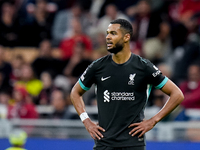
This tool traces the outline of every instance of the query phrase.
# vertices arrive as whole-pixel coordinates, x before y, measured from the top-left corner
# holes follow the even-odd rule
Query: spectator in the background
[[[72,7],[72,5],[77,1],[73,0],[75,1],[69,0],[49,0],[52,2],[56,4],[58,10],[57,11],[63,10],[67,8],[68,9]]]
[[[11,99],[11,93],[10,93],[7,91],[3,91],[1,92],[0,93],[0,104],[8,105],[8,104]]]
[[[28,93],[25,88],[21,87],[16,87],[13,91],[13,101],[8,106],[8,117],[9,119],[16,118],[23,118],[30,119],[37,118],[38,116],[38,115],[35,108],[34,103],[33,105],[32,100],[30,96]]]
[[[36,4],[34,5],[32,4],[33,6],[31,10],[30,8],[26,11],[28,11],[27,23],[23,26],[21,37],[22,35],[21,42],[22,42],[21,45],[24,46],[38,46],[40,42],[44,39],[51,39],[51,29],[54,18],[55,11],[51,12],[52,11],[48,10],[48,5],[47,0],[36,0]]]
[[[51,73],[50,73],[46,71],[42,72],[42,73],[40,78],[43,84],[43,88],[36,100],[35,104],[40,105],[50,105],[51,102],[50,97],[53,91],[57,89],[58,88],[54,85],[53,80]]]
[[[11,85],[10,85],[9,81],[10,75],[12,71],[12,69],[10,63],[4,61],[5,57],[4,53],[5,51],[4,52],[4,47],[0,45],[0,90],[7,89],[9,89]]]
[[[187,12],[194,14],[199,12],[200,10],[200,1],[196,0],[175,0],[170,2],[172,3],[169,5],[169,9],[168,13],[171,19],[176,22],[180,20],[185,14],[185,13],[189,13]]]
[[[5,73],[2,71],[0,71],[0,92],[3,91],[12,91],[12,87],[11,84],[9,84],[5,82]]]
[[[93,43],[94,45],[94,49],[92,53],[92,60],[95,60],[108,54],[108,52],[106,48],[106,42],[105,38],[106,34],[103,32],[98,32]]]
[[[86,51],[84,53],[87,57],[91,57],[90,56],[92,49],[92,42],[90,37],[83,33],[84,28],[82,26],[80,21],[79,18],[73,18],[70,23],[71,23],[72,27],[70,31],[70,34],[68,38],[65,38],[61,41],[60,46],[59,46],[62,52],[62,59],[67,60],[65,59],[69,59],[72,56],[74,52],[74,48],[76,45],[76,43],[80,43],[78,42],[84,43]]]
[[[20,30],[19,22],[16,9],[14,3],[7,1],[5,1],[2,5],[1,9],[0,26],[0,44],[4,46],[11,47],[18,46],[19,44],[19,28]]]
[[[198,21],[199,23],[198,14],[196,17],[196,13],[200,10],[199,4],[200,6],[200,2],[199,1],[187,0],[175,0],[177,1],[173,1],[169,4],[168,15],[171,21],[172,29],[173,29],[171,34],[172,40],[172,45],[174,49],[178,47],[183,46],[187,40],[188,35],[192,33],[198,32]]]
[[[40,43],[39,48],[39,56],[33,61],[32,65],[35,75],[36,73],[37,78],[40,78],[41,73],[44,71],[48,71],[52,72],[53,77],[59,74],[61,74],[64,67],[64,63],[60,60],[53,57],[52,50],[51,42],[48,40],[44,40]]]
[[[179,83],[187,78],[187,71],[186,71],[191,64],[196,61],[200,60],[200,50],[198,30],[197,18],[192,17],[190,13],[183,17],[185,18],[180,19],[181,22],[180,22],[179,26],[173,29],[172,34],[172,43],[174,48],[175,46],[172,56],[171,66],[173,66],[174,73],[173,78],[173,80],[176,82],[174,83],[181,84]],[[180,37],[176,35],[178,35],[183,35]],[[185,30],[183,33],[183,29]]]
[[[127,10],[127,15],[136,23],[137,27],[136,32],[137,30],[137,37],[140,42],[143,42],[143,40],[147,39],[145,38],[154,37],[158,35],[160,31],[159,29],[160,24],[162,21],[160,14],[160,13],[153,12],[152,13],[150,4],[148,0],[140,0],[136,6],[130,7]]]
[[[77,42],[74,48],[74,52],[72,56],[68,61],[66,66],[64,70],[64,74],[71,82],[72,87],[75,84],[82,73],[87,67],[91,62],[91,60],[87,59],[87,56],[85,59],[84,54],[86,50],[86,47],[84,43],[78,42]]]
[[[69,8],[77,1],[75,0],[71,1],[73,0],[47,0],[48,5],[47,9],[50,11],[56,11],[64,9]],[[36,2],[38,0],[26,0],[27,2],[25,3],[29,4],[26,6],[31,8],[29,9],[35,9],[33,8],[32,8]]]
[[[46,7],[45,8],[47,12],[56,12],[58,8],[57,7],[56,3],[53,1],[58,1],[56,0],[45,0],[46,4]],[[44,1],[42,0],[27,0],[26,2],[27,6],[26,4],[26,8],[28,12],[29,13],[33,13],[34,9],[35,11],[36,6],[39,1]]]
[[[125,12],[125,11],[129,6],[133,6],[133,5],[137,4],[138,1],[141,1],[139,0],[126,0],[126,2],[123,1],[125,0],[100,0],[98,1],[94,0],[92,4],[91,11],[100,18],[105,15],[105,10],[108,5],[112,3],[113,4],[117,7],[119,11],[124,12]]]
[[[22,66],[25,62],[25,61],[22,55],[18,55],[14,56],[14,57],[11,61],[12,71],[10,77],[10,78],[11,85],[15,85],[13,84],[18,81],[19,79],[20,81],[21,71]]]
[[[173,28],[171,36],[172,36],[172,42],[173,48],[184,45],[184,44],[192,35],[192,40],[194,41],[199,38],[197,37],[199,36],[198,33],[199,25],[198,14],[197,16],[191,11],[187,11],[180,16],[182,17],[178,17],[177,20],[173,20],[172,24],[172,28]]]
[[[43,87],[43,85],[41,81],[39,79],[35,78],[35,76],[32,68],[30,64],[23,64],[21,69],[21,73],[20,80],[15,83],[14,86],[14,87],[18,87],[18,86],[22,87],[27,90],[28,93],[35,98],[38,96],[41,91]]]
[[[191,64],[188,70],[188,80],[181,83],[180,85],[180,89],[181,89],[183,93],[185,98],[181,105],[186,108],[196,108],[200,109],[200,66],[197,64]]]
[[[51,105],[53,106],[54,110],[54,111],[50,118],[55,119],[72,119],[72,115],[68,108],[68,107],[70,104],[69,98],[67,101],[67,98],[63,91],[61,90],[55,90],[51,95]]]
[[[172,51],[170,40],[170,27],[168,23],[166,22],[164,22],[160,24],[160,30],[159,34],[155,37],[149,38],[148,39],[144,41],[143,48],[142,52],[143,52],[145,58],[149,59],[149,60],[155,64],[157,64],[163,61],[168,62],[169,56],[171,55]]]
[[[93,39],[96,35],[96,27],[98,20],[97,16],[91,11],[91,7],[94,2],[93,0],[78,0],[77,2],[81,5],[82,9],[82,15],[83,17],[78,19],[80,20],[83,30],[84,28],[83,33],[89,36]],[[99,9],[97,7],[101,7],[99,6],[98,5],[95,9]],[[68,34],[65,35],[68,36]]]
[[[90,36],[94,36],[94,35],[96,28],[97,18],[93,13],[89,11],[91,2],[91,0],[87,0],[83,1],[77,0],[79,1],[74,1],[74,2],[71,8],[66,7],[66,9],[58,12],[56,15],[53,25],[52,31],[53,43],[54,46],[58,46],[63,39],[66,38],[71,37],[73,26],[71,23],[74,18],[78,18],[80,22],[83,29],[85,29],[81,32]]]
[[[66,9],[58,12],[55,17],[53,24],[52,32],[53,44],[53,45],[58,46],[63,39],[67,37],[71,36],[71,31],[73,27],[73,24],[71,24],[73,18],[78,18],[80,21],[82,26],[84,21],[85,22],[86,22],[85,20],[86,18],[82,10],[82,8],[80,4],[79,3],[75,3],[72,7],[71,9]],[[85,26],[82,28],[86,28]]]
[[[104,33],[107,29],[108,24],[109,26],[110,21],[114,20],[118,18],[125,19],[129,20],[129,19],[126,15],[119,11],[118,10],[117,6],[113,4],[109,4],[108,6],[107,4],[105,11],[105,15],[99,19],[97,26],[97,31],[102,32]]]
[[[0,119],[4,119],[7,118],[8,114],[8,110],[7,105],[8,107],[9,102],[11,99],[11,94],[10,93],[6,91],[2,91],[1,93],[0,91]]]
[[[69,92],[74,84],[75,84],[82,73],[88,67],[91,62],[91,61],[86,55],[85,57],[85,52],[87,51],[85,43],[80,42],[76,42],[73,49],[73,54],[70,58],[65,61],[66,63],[66,65],[63,71],[63,75],[65,76],[57,76],[54,83],[55,83],[56,86],[61,88],[64,90]]]

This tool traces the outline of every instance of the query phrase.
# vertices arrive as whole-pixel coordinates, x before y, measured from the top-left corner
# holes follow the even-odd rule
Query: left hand
[[[134,127],[136,127],[132,129],[129,133],[131,136],[134,136],[139,133],[141,134],[137,137],[139,138],[145,134],[147,132],[153,128],[156,124],[156,122],[152,119],[148,119],[150,120],[143,120],[142,122],[138,123],[134,123],[129,126],[129,128]]]

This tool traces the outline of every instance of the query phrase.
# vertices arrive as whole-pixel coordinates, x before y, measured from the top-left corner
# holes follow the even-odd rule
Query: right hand
[[[99,130],[103,131],[104,133],[105,131],[105,129],[104,129],[98,125],[98,124],[91,121],[90,118],[88,118],[84,120],[83,123],[84,124],[86,129],[94,140],[99,139],[99,141],[102,137],[103,139],[103,136]]]

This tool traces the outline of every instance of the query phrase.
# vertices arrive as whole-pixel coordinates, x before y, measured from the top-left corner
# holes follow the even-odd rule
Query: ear
[[[129,41],[130,39],[130,34],[126,33],[124,36],[124,41],[125,43]]]

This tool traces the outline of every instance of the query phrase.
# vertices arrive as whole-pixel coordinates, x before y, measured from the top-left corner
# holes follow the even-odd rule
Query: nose
[[[107,34],[106,37],[107,40],[110,40],[111,39],[110,34]]]

